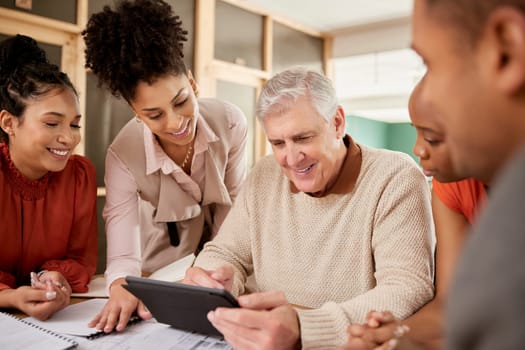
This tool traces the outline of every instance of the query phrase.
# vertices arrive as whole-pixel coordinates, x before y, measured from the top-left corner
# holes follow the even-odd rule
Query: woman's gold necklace
[[[183,169],[184,170],[186,165],[190,159],[190,155],[192,152],[192,144],[190,143],[184,159],[181,165],[181,169]]]

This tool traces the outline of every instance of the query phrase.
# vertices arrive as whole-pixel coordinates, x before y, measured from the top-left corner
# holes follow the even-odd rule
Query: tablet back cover
[[[156,281],[142,278],[132,277],[134,278],[126,277],[128,284],[122,286],[143,301],[143,302],[158,322],[168,324],[178,329],[216,336],[222,336],[220,332],[207,320],[207,312],[214,310],[218,307],[239,307],[234,298],[232,301],[224,295],[225,291],[200,287],[190,286],[179,283],[173,282]]]

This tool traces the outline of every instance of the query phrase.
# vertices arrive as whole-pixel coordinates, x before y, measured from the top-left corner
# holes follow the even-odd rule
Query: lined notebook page
[[[0,340],[0,349],[57,350],[73,349],[79,344],[71,339],[70,339],[46,329],[28,323],[9,314],[0,312],[0,327],[1,333]]]

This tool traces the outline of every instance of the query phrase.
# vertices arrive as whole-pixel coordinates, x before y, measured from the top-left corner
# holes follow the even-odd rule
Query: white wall
[[[411,37],[411,24],[409,16],[392,20],[347,28],[344,30],[332,32],[334,37],[333,44],[333,57],[336,58],[376,52],[401,49],[410,47]]]

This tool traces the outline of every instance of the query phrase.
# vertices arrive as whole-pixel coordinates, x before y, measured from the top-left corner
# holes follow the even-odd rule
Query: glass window
[[[101,187],[104,186],[105,158],[107,148],[119,131],[134,115],[131,109],[125,100],[115,98],[106,90],[97,86],[98,80],[93,73],[88,72],[87,79],[86,116],[85,149],[87,157],[94,163],[97,174],[97,185]]]
[[[410,49],[385,51],[333,59],[335,77],[334,82],[338,97],[346,113],[367,118],[390,122],[409,122],[407,107],[408,103],[408,98],[414,86],[424,74],[426,69],[420,57]]]
[[[109,6],[113,8],[114,8],[114,2],[111,0],[88,0],[88,16],[89,18],[92,14],[97,13],[103,10],[104,6]]]
[[[238,106],[244,113],[247,119],[248,129],[247,152],[246,156],[248,169],[252,167],[254,163],[255,149],[255,112],[256,92],[256,88],[231,82],[217,80],[217,98],[230,102]]]
[[[36,0],[32,1],[32,9],[25,9],[15,6],[15,0],[0,0],[0,7],[7,8],[23,12],[41,16],[75,24],[77,23],[76,16],[76,1],[69,0],[65,1],[63,0],[48,0],[42,1]]]
[[[215,32],[215,58],[224,61],[262,70],[263,24],[263,16],[255,14],[217,0],[216,5]]]
[[[273,23],[273,73],[277,73],[289,67],[298,65],[303,66],[322,72],[323,62],[323,39],[306,34],[276,22]]]

